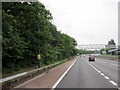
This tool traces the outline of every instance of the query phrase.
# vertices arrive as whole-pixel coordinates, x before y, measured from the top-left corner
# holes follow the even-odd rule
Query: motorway
[[[114,88],[114,89],[118,88],[118,62],[116,61],[108,60],[104,59],[96,58],[96,61],[94,62],[90,62],[88,61],[88,57],[78,57],[76,60],[76,61],[71,68],[65,75],[61,80],[56,86],[55,88]]]

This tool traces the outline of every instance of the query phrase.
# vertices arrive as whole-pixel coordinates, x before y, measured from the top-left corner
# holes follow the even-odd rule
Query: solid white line
[[[117,85],[118,84],[113,81],[110,81],[113,85]]]
[[[56,87],[60,82],[67,73],[72,67],[78,58],[76,58],[76,59],[72,64],[67,70],[58,80],[54,85],[51,90],[54,90]]]

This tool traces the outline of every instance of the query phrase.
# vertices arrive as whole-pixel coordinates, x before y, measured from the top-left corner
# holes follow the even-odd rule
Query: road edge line
[[[71,65],[64,73],[56,82],[53,86],[51,90],[54,90],[56,87],[64,77],[67,73],[72,67],[78,58],[78,56],[73,63]]]

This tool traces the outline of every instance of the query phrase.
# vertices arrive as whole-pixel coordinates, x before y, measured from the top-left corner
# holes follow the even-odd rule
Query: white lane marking
[[[104,78],[109,79],[109,77],[105,76],[104,77]]]
[[[86,61],[89,65],[99,73],[100,73],[102,72],[97,69],[92,65]]]
[[[115,82],[110,80],[110,81],[113,85],[117,85],[117,83],[115,83]]]
[[[100,70],[96,69],[97,72],[100,72],[98,71]]]
[[[103,75],[105,74],[101,73],[102,76],[105,76]]]
[[[99,69],[93,68],[97,71]]]
[[[72,67],[78,58],[78,56],[76,59],[72,64],[67,70],[58,80],[54,85],[51,90],[54,90],[56,87],[60,82],[67,73]]]
[[[99,70],[95,68],[96,72],[97,71]]]
[[[95,70],[99,72],[97,73],[99,73],[103,76],[104,76],[105,79],[109,79],[109,77],[105,76],[106,75],[101,72],[102,71],[97,70]],[[115,81],[109,80],[109,82],[116,86],[118,84],[114,82]],[[84,62],[86,62],[92,67],[93,67],[94,70],[96,68],[91,64],[86,61]]]
[[[101,71],[98,71],[98,73],[101,73]]]

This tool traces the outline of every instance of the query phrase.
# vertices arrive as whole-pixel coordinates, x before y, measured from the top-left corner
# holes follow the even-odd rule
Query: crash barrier
[[[21,77],[26,76],[24,75],[32,76],[34,73],[35,72],[45,71],[49,69],[50,68],[54,67],[62,63],[67,61],[68,60],[72,58],[70,58],[68,59],[63,61],[50,65],[43,67],[33,70],[26,72],[21,73],[8,77],[1,79],[0,78],[0,83],[1,83],[15,79],[16,81],[16,78],[18,82],[19,81]]]

